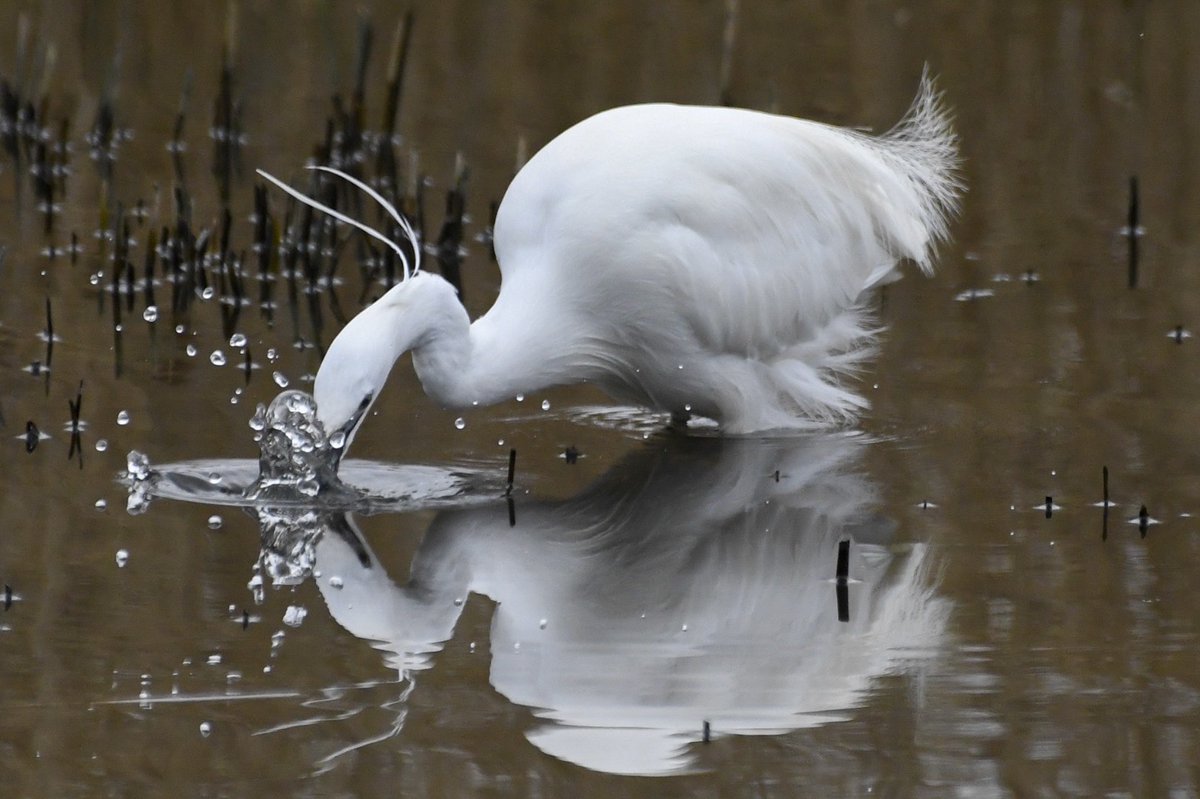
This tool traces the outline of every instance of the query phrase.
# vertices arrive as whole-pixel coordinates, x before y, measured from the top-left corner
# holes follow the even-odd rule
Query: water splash
[[[345,437],[334,434],[339,440],[335,442],[328,437],[316,415],[317,407],[311,395],[297,389],[282,392],[265,408],[260,404],[249,424],[260,444],[259,479],[246,490],[246,497],[254,499],[279,499],[298,494],[312,499],[323,493],[344,494],[350,491],[337,479],[337,468],[344,450]]]

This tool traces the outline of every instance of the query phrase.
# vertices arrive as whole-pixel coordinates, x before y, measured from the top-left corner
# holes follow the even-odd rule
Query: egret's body
[[[613,109],[584,120],[549,143],[516,176],[498,209],[493,237],[503,283],[494,307],[472,324],[447,281],[418,271],[352,320],[333,342],[319,370],[314,391],[325,428],[353,431],[399,355],[411,348],[418,376],[430,397],[447,408],[488,405],[549,386],[590,381],[618,399],[681,415],[692,413],[715,418],[728,433],[837,424],[853,419],[867,403],[839,382],[869,351],[875,331],[863,302],[872,288],[892,278],[900,259],[912,259],[925,273],[957,198],[954,136],[927,79],[912,109],[895,131],[876,138],[833,126],[746,110],[653,104]]]

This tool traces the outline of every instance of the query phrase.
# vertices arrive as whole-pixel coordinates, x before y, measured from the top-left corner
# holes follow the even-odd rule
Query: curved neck
[[[538,308],[523,307],[516,313],[511,312],[503,294],[493,309],[472,324],[452,288],[442,280],[437,282],[445,288],[433,291],[426,297],[428,314],[420,336],[411,342],[414,368],[427,394],[444,408],[461,409],[490,405],[552,385],[579,379],[569,367],[570,355],[562,336],[547,335],[534,321],[540,318]]]

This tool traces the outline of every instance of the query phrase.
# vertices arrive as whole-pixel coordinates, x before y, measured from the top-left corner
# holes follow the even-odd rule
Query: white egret
[[[473,324],[448,281],[405,262],[405,279],[350,321],[332,342],[317,374],[314,393],[325,430],[344,432],[347,446],[399,356],[408,350],[426,393],[447,409],[485,406],[553,385],[591,382],[618,399],[683,416],[693,413],[713,418],[729,433],[828,426],[852,421],[868,402],[842,382],[870,352],[878,329],[864,303],[871,289],[896,277],[898,262],[907,258],[930,274],[935,243],[944,238],[958,199],[956,138],[928,75],[908,113],[894,129],[878,138],[840,127],[742,109],[651,104],[610,109],[578,123],[547,144],[517,173],[497,212],[493,240],[503,282],[494,306]],[[311,200],[259,171],[294,196],[386,241],[386,237]],[[361,182],[341,174],[384,204],[410,237],[416,237],[394,208]]]

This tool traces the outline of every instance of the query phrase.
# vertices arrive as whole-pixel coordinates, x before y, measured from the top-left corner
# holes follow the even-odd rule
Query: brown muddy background
[[[391,582],[468,562],[460,596],[432,594],[446,645],[414,673],[381,643],[419,613],[374,618],[369,590],[357,608],[375,623],[356,626],[318,578],[267,589],[259,606],[247,586],[261,548],[257,519],[235,508],[162,500],[131,516],[117,476],[132,448],[156,461],[256,456],[246,419],[277,392],[276,369],[301,388],[320,357],[293,340],[330,339],[338,326],[323,294],[323,329],[284,299],[272,325],[252,306],[236,322],[260,368],[246,380],[214,299],[173,315],[144,323],[142,295],[114,337],[109,262],[94,234],[115,209],[146,201],[152,216],[131,226],[139,271],[148,230],[171,219],[175,173],[167,149],[187,72],[194,72],[183,159],[196,227],[215,227],[221,214],[210,133],[226,26],[224,3],[10,2],[0,7],[0,74],[40,106],[56,137],[66,121],[70,171],[48,234],[23,160],[0,159],[0,570],[13,595],[0,617],[0,781],[7,796],[839,796],[1196,796],[1200,790],[1200,456],[1197,340],[1169,335],[1200,327],[1200,49],[1200,6],[1187,2],[741,2],[727,84],[735,104],[883,130],[903,112],[928,62],[956,113],[969,192],[936,276],[889,286],[880,310],[891,331],[864,383],[874,405],[857,438],[736,444],[692,442],[578,410],[607,402],[588,388],[561,389],[466,415],[464,430],[429,403],[403,360],[354,449],[357,458],[481,471],[501,484],[509,447],[519,450],[515,528],[495,495],[461,497],[474,508],[360,515],[356,522]],[[426,177],[426,235],[436,235],[459,152],[468,162],[465,297],[473,315],[490,305],[499,276],[477,236],[511,176],[522,137],[531,153],[571,123],[606,107],[650,100],[719,101],[725,3],[677,2],[418,2],[397,130]],[[404,9],[395,3],[239,2],[231,76],[246,139],[231,188],[233,252],[250,248],[254,166],[294,179],[323,136],[334,93],[351,94],[361,8],[376,34],[367,70],[366,127],[380,127],[389,41]],[[890,519],[885,576],[851,585],[852,623],[837,627],[832,582],[835,541],[860,535],[864,519]],[[728,614],[697,650],[652,646],[628,631],[637,600],[653,594],[670,613]],[[561,661],[531,640],[516,651],[509,627],[531,595],[561,615],[584,614]],[[713,714],[712,743],[700,743],[715,685],[729,697],[766,695],[773,735],[743,735]],[[795,474],[814,471],[797,490],[817,513],[779,511],[784,530],[758,540],[746,532],[770,495],[773,469]],[[610,715],[572,757],[552,756],[539,732],[589,729],[571,705],[594,682]],[[108,92],[116,126],[130,130],[106,187],[84,141]],[[607,516],[623,518],[618,544],[590,560],[559,543]],[[1140,186],[1140,285],[1128,289],[1125,226],[1132,175]],[[69,458],[68,402],[84,380],[82,458]],[[342,310],[354,309],[362,285],[349,247],[340,264]],[[57,336],[49,377],[22,370],[45,358],[45,299],[50,298]],[[638,710],[666,696],[690,718],[668,724]],[[641,736],[672,729],[675,759],[657,760]],[[74,233],[84,248],[76,260],[42,254]],[[696,683],[662,689],[663,676],[711,667]],[[686,556],[695,530],[712,528],[718,544]],[[23,432],[29,420],[51,436],[27,455]],[[1108,466],[1114,507],[1103,523],[1101,469]],[[547,587],[572,567],[587,577],[573,588]],[[1142,536],[1135,519],[1142,504],[1155,521]],[[283,623],[289,606],[308,611],[298,627]],[[570,445],[586,456],[572,466],[558,456]],[[52,69],[31,66],[53,46]],[[831,684],[861,677],[850,693]],[[233,364],[212,366],[218,348]]]

